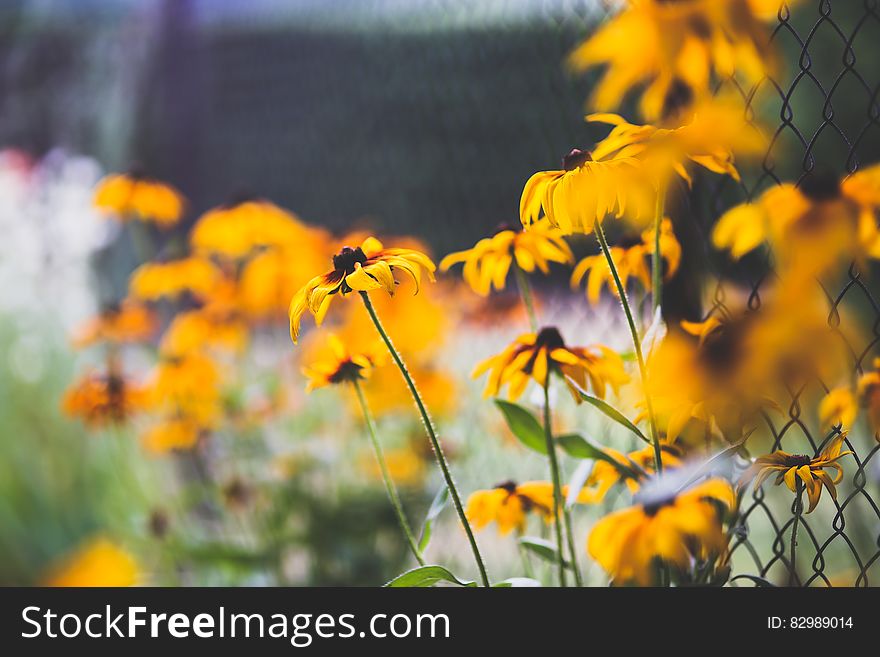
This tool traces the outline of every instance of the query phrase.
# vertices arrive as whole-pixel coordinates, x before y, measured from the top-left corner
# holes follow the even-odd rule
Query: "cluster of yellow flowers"
[[[754,84],[776,68],[765,24],[780,8],[774,0],[632,0],[570,55],[573,68],[607,67],[592,97],[588,123],[610,126],[607,136],[588,149],[574,148],[562,158],[562,168],[536,172],[523,185],[518,228],[507,225],[438,263],[442,273],[460,264],[466,286],[483,299],[515,280],[532,328],[474,368],[474,379],[488,374],[484,395],[495,399],[513,435],[549,464],[549,481],[504,482],[461,498],[430,410],[442,416],[454,408],[456,383],[435,359],[460,304],[459,292],[443,283],[428,291],[438,269],[419,241],[401,237],[391,246],[370,235],[352,234],[338,240],[262,198],[242,198],[201,215],[189,234],[189,247],[175,257],[147,262],[132,272],[128,297],[90,321],[75,337],[78,347],[104,346],[107,366],[75,383],[63,402],[68,412],[95,426],[145,416],[144,445],[151,452],[190,449],[243,412],[230,406],[226,389],[253,334],[287,313],[290,339],[301,344],[307,390],[335,386],[348,391],[363,417],[383,483],[413,557],[425,567],[425,547],[411,527],[396,487],[426,469],[425,451],[385,452],[373,413],[412,412],[420,419],[484,585],[492,584],[474,533],[495,522],[501,534],[514,532],[522,545],[531,546],[556,566],[559,584],[583,583],[578,561],[579,543],[617,585],[724,584],[730,573],[730,540],[742,488],[762,485],[772,473],[796,495],[795,513],[817,509],[823,489],[836,501],[849,429],[861,405],[880,424],[880,368],[832,391],[817,405],[827,437],[811,457],[775,450],[752,460],[748,449],[762,449],[758,429],[765,414],[778,411],[786,392],[816,378],[844,380],[848,358],[827,328],[824,300],[814,282],[843,262],[880,257],[880,164],[841,179],[814,175],[769,189],[756,199],[722,213],[711,235],[714,246],[736,260],[766,244],[775,262],[776,278],[756,312],[734,289],[725,289],[735,302],[696,321],[663,322],[663,289],[681,276],[685,256],[672,194],[690,187],[698,174],[740,178],[739,163],[764,152],[765,141],[731,98],[711,93],[718,82],[734,77]],[[529,277],[566,270],[575,290],[586,280],[587,303],[600,306],[603,287],[618,298],[633,350],[625,355],[604,344],[571,345],[557,326],[545,325]],[[94,202],[121,220],[137,219],[167,229],[179,221],[187,204],[175,189],[138,173],[108,176],[99,186]],[[583,413],[603,413],[640,446],[627,452],[558,430],[553,385],[563,383]],[[573,510],[607,501],[609,492],[618,488],[629,504],[598,519],[585,539],[575,536]],[[125,346],[152,341],[161,328],[155,370],[141,382],[125,372]],[[633,89],[642,89],[640,109],[648,124],[637,124],[613,113]],[[553,529],[555,541],[537,542],[524,536],[531,514]],[[565,486],[563,454],[594,465]],[[598,249],[576,258],[572,234],[595,235]],[[532,383],[542,395],[539,414],[517,403]],[[283,399],[270,399],[248,413],[280,412]],[[327,331],[302,328],[306,317],[331,325]],[[655,311],[647,318],[632,296],[650,300]],[[714,453],[723,455],[726,469],[705,466]],[[735,472],[734,453],[750,462]],[[790,570],[796,570],[793,535]]]

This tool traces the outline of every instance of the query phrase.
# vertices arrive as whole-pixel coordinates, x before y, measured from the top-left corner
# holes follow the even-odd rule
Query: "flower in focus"
[[[380,343],[376,343],[373,349],[368,352],[356,353],[351,352],[337,335],[331,334],[326,341],[330,352],[322,359],[313,361],[301,371],[308,379],[307,392],[321,387],[349,382],[356,382],[369,378],[374,365],[381,362],[385,353],[384,346]]]
[[[465,512],[469,522],[478,530],[483,529],[493,521],[497,523],[499,532],[503,535],[515,529],[519,532],[524,531],[528,513],[533,512],[549,523],[553,521],[553,483],[548,481],[534,481],[518,484],[512,481],[506,481],[490,489],[476,491],[468,497]],[[568,487],[563,486],[563,497],[568,495]]]
[[[600,345],[589,347],[567,347],[557,327],[544,327],[540,332],[523,334],[500,353],[485,360],[476,366],[472,376],[477,378],[487,372],[491,373],[484,392],[485,397],[497,395],[503,386],[507,385],[509,397],[514,400],[520,397],[531,379],[543,387],[548,384],[548,377],[552,372],[562,376],[576,401],[581,402],[581,397],[577,389],[568,379],[571,379],[584,390],[590,387],[596,396],[604,398],[608,386],[617,391],[618,387],[629,380],[620,357],[610,348]]]
[[[208,211],[195,224],[190,235],[190,241],[194,252],[200,255],[216,255],[234,260],[246,257],[253,251],[261,247],[296,245],[315,230],[305,225],[293,215],[265,199],[246,197]]]
[[[849,259],[880,258],[880,231],[877,227],[877,213],[880,208],[880,165],[874,165],[841,180],[825,174],[809,174],[799,185],[783,184],[767,190],[755,201],[734,207],[722,215],[713,229],[712,240],[716,248],[728,251],[733,259],[737,260],[768,241],[783,265],[809,275],[820,274],[843,258]]]
[[[827,489],[833,500],[837,499],[836,485],[843,479],[843,468],[837,461],[843,457],[853,453],[849,451],[841,452],[842,445],[846,436],[845,432],[833,438],[818,456],[811,458],[806,455],[794,455],[778,450],[768,455],[760,457],[744,472],[739,484],[743,486],[753,479],[755,488],[759,488],[770,475],[776,474],[775,486],[784,483],[793,492],[798,492],[798,478],[807,492],[809,500],[808,514],[814,510],[820,498],[823,486]],[[834,479],[827,473],[826,469],[835,471]]]
[[[654,231],[652,227],[642,233],[639,242],[629,246],[613,246],[609,249],[623,286],[626,287],[630,278],[638,280],[646,291],[651,291],[651,277],[649,257],[654,252]],[[604,283],[616,296],[617,290],[612,275],[604,255],[600,254],[585,257],[577,264],[572,272],[570,280],[572,287],[577,287],[587,275],[587,297],[592,304],[598,303],[601,289]],[[664,279],[669,280],[674,276],[678,269],[681,257],[681,246],[675,236],[671,220],[664,218],[661,225],[660,246],[661,256],[665,264]]]
[[[136,342],[142,341],[152,336],[157,327],[157,321],[155,315],[143,305],[131,300],[124,300],[121,304],[105,308],[100,314],[91,319],[78,329],[73,339],[74,346],[82,348],[101,342],[118,343]]]
[[[422,268],[427,272],[430,280],[434,281],[435,264],[426,255],[418,251],[402,248],[385,248],[380,241],[369,236],[358,248],[345,247],[333,257],[333,269],[325,274],[314,277],[293,296],[289,306],[290,334],[294,344],[298,340],[301,318],[307,308],[314,316],[318,325],[322,321],[335,294],[345,295],[353,291],[365,292],[381,288],[393,297],[397,283],[394,276],[394,271],[404,271],[416,285],[416,293],[420,282]]]
[[[774,58],[769,46],[770,31],[761,21],[776,17],[782,0],[691,0],[687,2],[671,2],[664,0],[627,0],[624,10],[613,17],[569,55],[569,65],[577,72],[605,64],[606,69],[590,100],[591,105],[602,112],[619,108],[630,89],[644,85],[640,107],[647,120],[658,120],[670,104],[680,103],[679,96],[690,98],[710,93],[713,73],[723,81],[740,72],[744,75],[746,86],[758,82],[774,69]]]
[[[730,483],[720,479],[711,479],[682,492],[651,491],[644,487],[635,498],[635,505],[603,517],[593,528],[588,539],[588,551],[611,577],[614,583],[646,586],[655,584],[658,562],[684,573],[690,569],[694,561],[709,562],[724,555],[728,549],[723,524],[724,511],[730,511],[736,507],[736,495]]]
[[[507,227],[502,228],[491,237],[482,239],[471,249],[447,255],[440,263],[440,270],[445,271],[455,264],[464,263],[462,274],[466,282],[478,295],[487,296],[493,286],[499,291],[504,288],[511,265],[515,263],[524,272],[531,273],[538,269],[545,274],[549,273],[549,263],[570,264],[574,258],[569,246],[556,229],[550,226],[547,221],[540,221],[529,226],[528,230],[517,231]]]
[[[129,285],[131,295],[138,299],[154,301],[164,297],[176,297],[186,292],[199,296],[208,296],[221,277],[221,271],[209,260],[199,257],[192,256],[165,262],[150,262],[142,264],[132,273]]]
[[[62,409],[68,416],[81,418],[89,427],[101,427],[113,423],[123,423],[145,408],[148,402],[148,395],[145,389],[117,373],[108,374],[88,373],[77,381],[66,391],[62,400]]]
[[[91,541],[81,547],[50,569],[50,574],[43,580],[43,585],[51,587],[125,587],[137,585],[141,577],[139,566],[131,555],[116,544],[105,538],[99,538]]]
[[[141,443],[148,452],[157,455],[165,454],[174,450],[188,450],[195,447],[201,434],[201,430],[198,424],[192,420],[185,418],[164,418],[141,434]]]
[[[94,204],[99,209],[113,213],[122,222],[134,217],[144,221],[151,221],[162,227],[168,227],[177,223],[182,216],[185,203],[181,194],[171,186],[136,171],[123,174],[111,174],[100,180],[95,189]]]
[[[584,500],[593,503],[602,501],[610,489],[619,482],[625,483],[630,492],[634,493],[640,488],[641,478],[654,472],[654,447],[650,445],[641,449],[625,454],[611,448],[604,448],[604,452],[618,463],[618,466],[603,460],[596,461],[591,472],[584,485],[582,496]],[[682,466],[682,451],[674,445],[661,444],[661,460],[665,471]],[[638,467],[633,469],[633,463]]]
[[[635,125],[614,114],[596,114],[587,116],[587,121],[613,125],[611,132],[590,151],[574,149],[563,160],[563,169],[535,173],[525,184],[520,203],[520,215],[523,226],[529,226],[538,220],[542,211],[551,224],[566,234],[576,232],[591,233],[595,223],[612,214],[619,218],[625,216],[637,221],[654,216],[658,188],[667,184],[670,176],[676,174],[690,184],[691,177],[687,169],[688,164],[694,163],[715,173],[728,174],[738,181],[739,175],[733,164],[732,144],[740,131],[708,122],[697,116],[687,125],[674,129],[659,128],[652,125]]]

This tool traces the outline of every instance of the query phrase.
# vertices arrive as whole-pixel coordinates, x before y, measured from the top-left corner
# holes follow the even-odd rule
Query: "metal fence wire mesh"
[[[849,174],[876,161],[879,111],[876,57],[868,44],[880,35],[880,18],[877,1],[851,2],[825,0],[781,7],[772,39],[784,56],[785,66],[779,80],[769,78],[748,89],[731,79],[720,86],[738,90],[750,116],[776,117],[769,148],[760,166],[749,172],[735,191],[733,181],[722,182],[706,194],[703,232],[706,236],[715,218],[735,200],[749,200],[772,184],[803,181],[808,174]],[[837,501],[828,498],[828,506],[802,518],[797,543],[797,580],[803,586],[870,586],[880,577],[880,510],[874,497],[880,460],[876,458],[880,445],[867,428],[850,431],[844,442],[852,452]],[[790,496],[777,496],[771,486],[750,491],[744,497],[732,544],[734,575],[748,574],[774,582],[785,581],[791,571],[790,554],[793,513]],[[853,375],[858,376],[871,367],[880,335],[880,309],[869,271],[852,264],[840,281],[819,281],[828,304],[828,328],[843,340],[852,359]],[[813,401],[808,405],[804,399],[829,392],[829,382],[818,380],[789,390],[784,415],[765,413],[766,430],[773,439],[771,450],[782,449],[790,453],[817,453],[842,430],[839,426],[826,433],[818,430]],[[749,309],[760,313],[762,289],[773,278],[771,261],[751,262],[746,278],[751,290]],[[868,329],[859,343],[840,330],[841,312],[853,314]],[[716,266],[719,282],[709,314],[726,314],[729,310]]]

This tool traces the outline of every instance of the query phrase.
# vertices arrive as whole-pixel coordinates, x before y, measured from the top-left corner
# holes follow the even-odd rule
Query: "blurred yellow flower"
[[[618,387],[629,380],[624,368],[622,359],[610,348],[599,345],[588,347],[567,347],[557,327],[544,327],[540,332],[523,334],[496,356],[491,357],[478,364],[472,375],[475,379],[490,371],[484,397],[498,395],[502,387],[508,384],[508,396],[514,400],[520,397],[531,379],[543,387],[547,385],[549,374],[556,373],[562,376],[576,401],[581,402],[581,396],[571,383],[570,378],[585,390],[590,387],[596,396],[604,398],[608,386],[617,391]]]
[[[112,423],[124,423],[147,406],[149,397],[145,388],[116,373],[104,374],[89,372],[72,384],[65,393],[62,400],[62,409],[69,417],[78,417],[89,427],[100,427]]]
[[[384,456],[391,479],[401,486],[415,486],[420,484],[424,481],[427,471],[426,461],[413,447],[403,447],[385,451]],[[363,467],[370,475],[377,479],[381,479],[382,475],[380,468],[375,458],[371,458],[363,460]]]
[[[604,452],[620,464],[621,468],[616,467],[612,464],[606,461],[597,460],[594,464],[593,468],[585,483],[581,497],[588,502],[599,502],[603,500],[610,489],[619,482],[625,483],[630,492],[635,493],[640,487],[640,478],[623,474],[629,470],[638,475],[640,470],[646,474],[653,474],[655,463],[653,446],[650,445],[641,449],[625,454],[611,448],[603,448]],[[682,463],[682,452],[678,447],[668,444],[661,444],[661,458],[664,471],[680,467]],[[632,468],[632,464],[637,465],[639,469]]]
[[[770,30],[761,21],[776,16],[782,0],[690,0],[686,2],[670,2],[666,0],[626,0],[624,10],[613,17],[569,55],[569,65],[577,72],[605,64],[606,69],[590,100],[591,105],[601,111],[611,111],[621,106],[628,92],[643,85],[640,108],[647,120],[658,120],[677,95],[696,96],[710,92],[713,72],[718,80],[725,80],[738,72],[742,73],[747,87],[761,80],[775,68],[775,59],[769,46]]]
[[[838,387],[828,392],[823,398],[819,406],[819,413],[820,421],[823,426],[833,425],[851,426],[858,414],[858,399],[849,387]]]
[[[148,452],[157,455],[165,454],[173,450],[189,450],[196,446],[201,433],[199,425],[190,419],[184,418],[165,418],[145,431],[141,437],[141,443]]]
[[[736,507],[736,495],[730,483],[720,479],[710,479],[683,492],[671,493],[642,490],[635,498],[635,505],[603,517],[593,528],[588,539],[588,551],[618,585],[633,583],[643,586],[655,585],[658,561],[686,573],[694,560],[707,561],[724,555],[728,548],[722,524],[724,510],[730,511]]]
[[[469,522],[479,531],[493,521],[497,523],[499,533],[506,536],[511,530],[524,531],[528,513],[533,512],[550,524],[553,520],[553,483],[548,481],[532,481],[519,484],[513,481],[506,481],[490,489],[474,491],[468,498],[465,511]],[[569,487],[563,486],[563,496],[567,496]]]
[[[430,280],[434,280],[435,265],[425,254],[410,249],[398,248],[385,248],[380,241],[370,236],[357,248],[345,247],[333,257],[333,270],[313,278],[293,296],[289,307],[290,334],[294,344],[298,340],[301,318],[307,309],[314,315],[317,323],[321,323],[335,294],[345,295],[353,291],[365,292],[382,288],[393,297],[397,283],[394,277],[394,271],[404,271],[415,284],[417,293],[422,269],[427,272]]]
[[[587,121],[613,125],[611,132],[590,151],[574,149],[563,159],[563,169],[535,173],[525,184],[520,203],[520,217],[525,227],[538,221],[542,211],[551,224],[567,235],[574,232],[591,233],[595,223],[612,214],[642,221],[655,215],[658,191],[674,173],[690,184],[691,178],[686,166],[692,162],[716,173],[727,174],[738,180],[740,176],[733,164],[732,141],[741,132],[730,126],[712,125],[697,115],[690,124],[674,129],[659,128],[652,125],[635,125],[614,114],[596,114],[587,116]]]
[[[209,295],[221,277],[221,271],[207,259],[193,256],[180,259],[164,262],[150,262],[142,264],[132,273],[129,284],[131,295],[138,299],[154,301],[164,297],[176,297],[186,292],[200,297]]]
[[[639,281],[645,291],[651,291],[650,255],[654,252],[654,229],[648,229],[642,233],[639,242],[630,246],[613,246],[609,249],[622,283],[625,289],[631,277]],[[599,301],[601,289],[604,283],[617,296],[617,289],[604,255],[600,254],[583,258],[575,267],[569,280],[573,288],[578,286],[585,276],[587,276],[586,290],[589,301],[594,304]],[[671,220],[664,218],[661,225],[660,249],[662,258],[665,263],[664,278],[668,281],[677,273],[681,257],[681,246],[675,236]]]
[[[202,427],[214,427],[222,413],[221,387],[222,379],[219,367],[210,357],[196,352],[191,352],[180,356],[162,358],[156,368],[148,387],[151,408],[173,416],[181,416],[191,420]]]
[[[863,374],[859,379],[857,387],[857,397],[859,405],[867,409],[868,418],[875,432],[875,437],[880,442],[880,433],[876,433],[880,425],[880,358],[874,360],[874,370]]]
[[[178,357],[190,352],[208,347],[218,348],[239,354],[247,344],[248,334],[247,326],[239,318],[212,312],[206,308],[177,313],[163,335],[160,345],[160,353],[165,357]]]
[[[493,286],[498,290],[503,290],[512,263],[528,274],[538,268],[544,275],[549,273],[549,263],[571,264],[574,258],[569,246],[557,229],[551,227],[547,221],[538,221],[522,232],[505,227],[496,232],[494,236],[482,239],[471,249],[447,255],[440,263],[440,271],[445,271],[455,264],[464,263],[463,278],[475,292],[486,297]]]
[[[376,342],[370,352],[353,352],[349,350],[344,342],[336,334],[330,334],[326,342],[329,352],[323,358],[312,360],[309,365],[303,367],[302,372],[308,378],[307,391],[326,386],[368,379],[374,365],[384,360],[385,350],[381,343]]]
[[[242,259],[259,247],[278,246],[303,246],[300,242],[315,232],[292,214],[265,199],[257,198],[244,198],[208,211],[195,224],[190,235],[190,242],[195,253],[202,255],[215,255],[233,259]]]
[[[125,587],[137,585],[141,578],[140,569],[135,559],[126,551],[106,538],[96,538],[85,544],[50,569],[50,573],[43,581],[43,585],[51,587]]]
[[[843,468],[837,461],[845,456],[854,453],[850,451],[841,452],[841,447],[846,436],[845,432],[832,439],[820,454],[812,458],[806,455],[794,455],[778,450],[768,455],[760,457],[744,472],[740,480],[740,485],[744,486],[753,479],[755,488],[759,488],[770,475],[776,474],[775,486],[784,482],[792,492],[797,492],[797,484],[799,478],[809,497],[809,513],[814,510],[820,498],[823,486],[827,489],[833,500],[837,499],[836,485],[843,479]],[[827,473],[826,469],[835,471],[834,479]]]
[[[132,300],[123,300],[121,304],[105,308],[101,313],[94,317],[78,328],[73,337],[74,347],[83,348],[100,342],[119,343],[143,341],[151,337],[157,329],[157,320],[154,314],[142,304]]]
[[[408,367],[411,375],[417,383],[420,395],[425,403],[431,410],[433,415],[440,416],[448,415],[456,409],[459,402],[457,381],[451,372],[429,363],[421,363],[418,359],[410,360]],[[376,415],[391,413],[410,414],[412,410],[412,397],[403,379],[393,363],[390,362],[373,370],[369,384],[363,388],[370,407]]]
[[[97,208],[111,213],[121,221],[126,221],[133,217],[145,221],[151,221],[162,227],[168,227],[177,223],[183,214],[185,202],[181,194],[171,186],[137,172],[131,172],[124,174],[111,174],[102,179],[96,186],[94,197],[94,204]]]
[[[822,174],[809,174],[799,185],[783,184],[769,189],[753,202],[739,205],[723,214],[713,229],[712,240],[716,248],[728,251],[733,259],[738,259],[768,241],[783,266],[813,275],[821,273],[842,259],[880,258],[880,231],[877,227],[877,213],[880,208],[880,165],[874,165],[841,180]]]

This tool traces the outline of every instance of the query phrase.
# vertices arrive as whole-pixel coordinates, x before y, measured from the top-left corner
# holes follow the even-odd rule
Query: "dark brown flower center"
[[[507,480],[495,485],[494,488],[498,489],[502,489],[506,491],[510,494],[514,494],[516,491],[517,485],[515,481],[511,480]]]
[[[812,461],[811,457],[805,455],[797,454],[788,456],[785,460],[787,466],[792,467],[801,467],[805,465],[809,465]]]
[[[540,348],[544,347],[551,351],[558,348],[565,348],[565,343],[559,331],[556,327],[550,326],[544,328],[537,334],[534,349],[537,352]]]
[[[349,360],[342,363],[332,375],[328,379],[331,383],[336,384],[346,382],[356,381],[362,379],[362,366]]]
[[[568,154],[563,157],[562,163],[563,167],[566,171],[570,171],[579,167],[585,163],[592,160],[591,152],[575,148],[574,148]]]
[[[676,497],[675,493],[670,495],[660,496],[655,496],[645,499],[641,502],[643,511],[647,516],[652,517],[658,513],[661,508],[674,504]]]
[[[675,78],[670,85],[664,98],[662,110],[662,116],[666,118],[672,117],[692,104],[694,99],[693,89],[685,82],[679,78]]]
[[[367,257],[364,253],[361,247],[352,248],[346,245],[339,253],[333,256],[333,266],[335,271],[340,273],[349,274],[355,272],[355,265],[359,264],[363,265],[367,261]]]
[[[821,173],[811,172],[803,179],[799,185],[799,189],[804,196],[816,202],[831,201],[840,198],[841,191],[838,177],[826,171]]]

